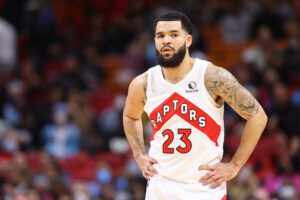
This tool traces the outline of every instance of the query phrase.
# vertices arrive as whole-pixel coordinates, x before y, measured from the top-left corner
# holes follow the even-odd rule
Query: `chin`
[[[172,59],[172,56],[163,56],[163,59],[167,61],[168,60]]]
[[[164,54],[166,55],[162,54],[163,57],[168,59],[173,57],[173,54]]]

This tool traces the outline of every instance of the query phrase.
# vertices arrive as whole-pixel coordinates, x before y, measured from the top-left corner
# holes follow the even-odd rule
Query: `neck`
[[[195,60],[195,59],[190,57],[187,53],[180,65],[174,68],[168,68],[162,67],[162,72],[165,79],[166,80],[172,83],[176,83],[182,80],[190,71],[193,67]]]

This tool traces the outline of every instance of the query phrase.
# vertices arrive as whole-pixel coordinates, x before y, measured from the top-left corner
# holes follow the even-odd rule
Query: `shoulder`
[[[124,116],[126,116],[132,119],[139,119],[143,111],[145,103],[146,103],[146,93],[147,81],[148,73],[146,72],[144,73],[139,75],[132,80],[129,86],[128,93],[124,109]]]
[[[148,71],[145,72],[135,77],[131,82],[129,86],[128,94],[128,98],[140,99],[141,100],[145,103],[146,99],[147,81],[148,77]]]
[[[233,92],[240,86],[238,82],[230,72],[224,68],[215,66],[216,65],[210,64],[209,65],[206,70],[204,79],[204,83],[207,90],[213,99],[219,103],[223,103],[219,97],[226,101],[226,97],[229,96],[233,95]]]
[[[142,89],[140,88],[144,89],[147,85],[148,72],[149,71],[145,72],[137,76],[132,80],[130,84],[129,89]]]
[[[214,64],[209,64],[206,70],[204,80],[205,78],[205,83],[213,81],[219,81],[217,82],[224,81],[228,81],[237,80],[234,77],[227,69],[213,65]]]
[[[216,96],[221,98],[233,108],[239,115],[245,119],[249,119],[249,118],[257,113],[260,107],[259,103],[256,100],[250,92],[240,84],[232,74],[227,70],[223,68],[214,66],[211,66],[207,69],[205,81],[205,85],[207,89],[212,96]]]

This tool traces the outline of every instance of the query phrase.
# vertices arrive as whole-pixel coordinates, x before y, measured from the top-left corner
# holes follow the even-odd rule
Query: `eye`
[[[165,36],[161,34],[160,34],[155,37],[159,38],[163,38]]]
[[[179,35],[177,33],[173,33],[172,35],[171,33],[171,37],[177,37]]]

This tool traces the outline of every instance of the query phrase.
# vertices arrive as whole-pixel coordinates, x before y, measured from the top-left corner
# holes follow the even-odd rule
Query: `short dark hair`
[[[162,14],[155,19],[154,26],[154,32],[156,29],[157,23],[160,21],[180,21],[182,25],[182,27],[188,34],[192,34],[193,28],[193,26],[189,18],[183,13],[175,10],[171,10],[171,11],[166,12]]]

